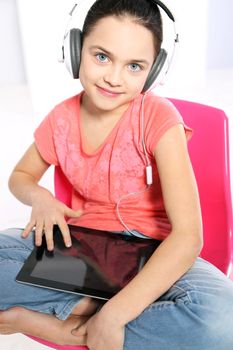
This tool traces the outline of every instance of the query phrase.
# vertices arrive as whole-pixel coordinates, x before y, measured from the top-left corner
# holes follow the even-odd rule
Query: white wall
[[[233,69],[233,42],[232,38],[233,28],[233,23],[232,19],[233,11],[233,0],[210,0],[208,7],[208,39],[207,46],[208,60],[207,64],[208,68],[213,69],[220,69],[223,67],[226,69]]]
[[[0,85],[17,84],[22,84],[26,82],[26,79],[23,60],[22,51],[21,39],[19,29],[18,17],[15,0],[0,0],[0,66]]]
[[[207,57],[206,46],[207,41],[208,11],[208,0],[198,0],[194,1],[180,0],[167,0],[163,2],[173,11],[174,16],[175,14],[177,30],[179,34],[179,43],[175,55],[173,64],[166,81],[166,86],[171,87],[173,91],[182,88],[182,89],[199,87],[204,85],[205,81],[205,74]],[[196,24],[198,18],[198,27]]]

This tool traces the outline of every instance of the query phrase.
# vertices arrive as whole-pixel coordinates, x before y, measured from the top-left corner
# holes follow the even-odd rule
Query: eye
[[[133,63],[129,65],[129,69],[133,72],[138,72],[142,70],[142,68],[139,64]]]
[[[98,61],[103,62],[103,63],[108,62],[108,58],[105,54],[101,53],[98,53],[95,55]]]

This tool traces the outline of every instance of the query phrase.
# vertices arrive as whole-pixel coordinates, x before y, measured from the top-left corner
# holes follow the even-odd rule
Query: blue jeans
[[[233,350],[233,282],[211,264],[202,259],[198,258],[192,267],[163,295],[143,311],[140,316],[126,325],[124,350]],[[44,313],[55,315],[60,319],[65,320],[70,314],[72,310],[81,300],[81,296],[26,285],[15,282],[15,277],[34,246],[33,235],[26,239],[20,237],[21,229],[10,229],[0,234],[0,310],[4,310],[14,306],[22,306],[26,308]]]

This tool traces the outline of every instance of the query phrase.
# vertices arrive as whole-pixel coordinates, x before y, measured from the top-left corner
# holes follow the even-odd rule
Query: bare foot
[[[18,307],[13,308],[0,313],[0,334],[24,333],[33,336],[62,345],[82,345],[86,343],[86,335],[82,335],[78,337],[71,334],[72,330],[87,322],[90,316],[81,316],[71,315],[66,321],[62,321],[56,318],[55,316],[43,314],[38,312],[28,310],[24,308]]]

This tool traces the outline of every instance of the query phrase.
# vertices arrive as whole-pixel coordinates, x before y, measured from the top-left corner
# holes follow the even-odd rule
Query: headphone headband
[[[156,5],[157,5],[162,8],[170,19],[174,22],[175,22],[175,19],[172,13],[167,7],[166,5],[159,0],[151,0],[151,2],[152,2]]]

